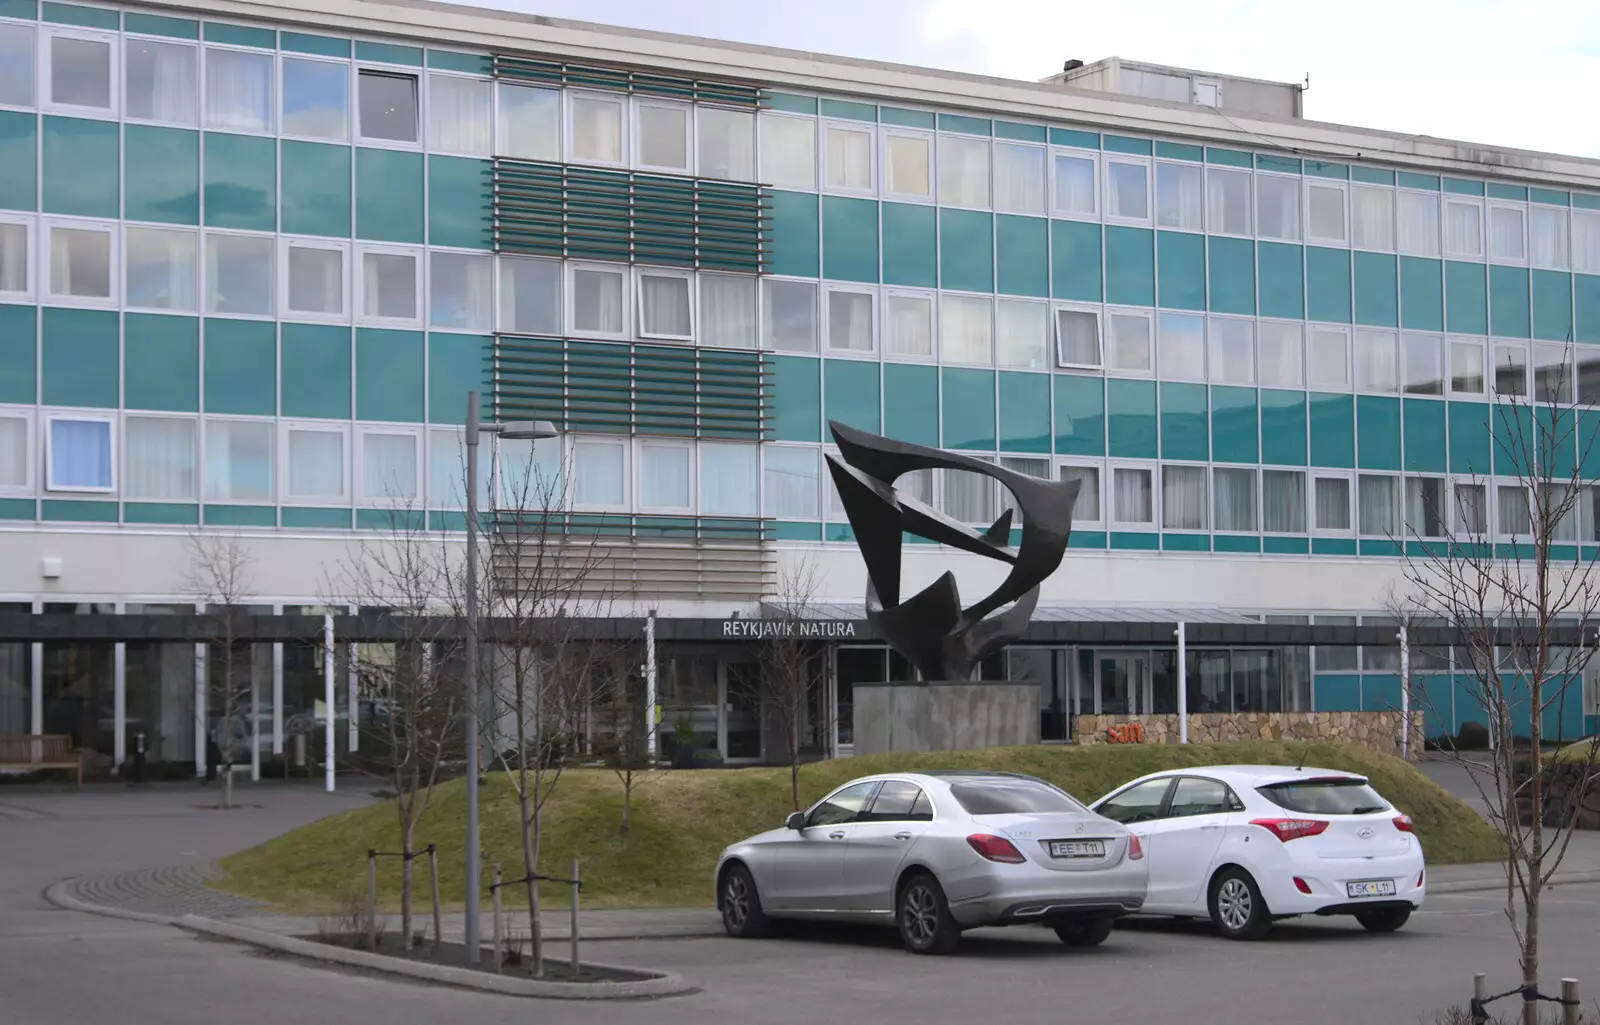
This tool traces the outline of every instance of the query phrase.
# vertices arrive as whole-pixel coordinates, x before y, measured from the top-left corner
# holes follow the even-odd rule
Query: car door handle
[[[909,831],[902,831],[894,834],[894,839],[902,841],[910,839],[912,835]]]
[[[842,839],[847,835],[842,830],[828,834],[830,839]]]
[[[1213,823],[1209,824],[1205,824],[1200,828],[1207,831],[1216,830],[1222,828],[1221,823]]]

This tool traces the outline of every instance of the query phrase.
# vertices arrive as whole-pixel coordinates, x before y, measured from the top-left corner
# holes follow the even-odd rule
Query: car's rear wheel
[[[1409,920],[1411,908],[1392,908],[1359,913],[1355,916],[1357,920],[1367,931],[1375,933],[1390,933],[1398,930]]]
[[[1262,938],[1271,929],[1272,919],[1258,886],[1249,873],[1237,868],[1229,868],[1218,874],[1213,881],[1210,889],[1209,908],[1212,920],[1218,930],[1225,938],[1250,941]]]
[[[960,928],[950,913],[946,898],[937,880],[930,874],[923,873],[910,878],[901,890],[897,904],[897,922],[905,948],[913,953],[942,955],[953,952],[960,941]]]
[[[1058,926],[1054,930],[1061,941],[1069,946],[1088,947],[1098,946],[1108,938],[1113,928],[1113,920],[1109,918],[1094,918],[1081,920]]]
[[[721,910],[724,927],[729,936],[737,938],[762,938],[772,933],[772,923],[763,910],[756,884],[748,869],[744,865],[736,864],[725,874],[721,896]]]

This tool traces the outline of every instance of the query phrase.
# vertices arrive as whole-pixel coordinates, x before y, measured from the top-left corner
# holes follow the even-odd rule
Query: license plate
[[[1099,840],[1091,841],[1054,841],[1049,843],[1049,852],[1051,857],[1059,859],[1104,857],[1105,853],[1104,842]]]
[[[1347,895],[1351,898],[1359,898],[1393,896],[1396,892],[1395,884],[1389,880],[1381,880],[1377,881],[1363,881],[1347,883]]]

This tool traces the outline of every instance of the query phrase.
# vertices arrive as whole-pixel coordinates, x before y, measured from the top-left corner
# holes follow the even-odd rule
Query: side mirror
[[[786,828],[793,830],[803,830],[806,825],[806,815],[802,812],[794,812],[786,819]]]

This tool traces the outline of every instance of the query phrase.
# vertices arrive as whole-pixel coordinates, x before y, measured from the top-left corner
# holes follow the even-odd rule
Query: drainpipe
[[[1177,704],[1179,724],[1179,744],[1188,744],[1187,662],[1186,657],[1186,625],[1181,620],[1176,627],[1177,647]]]
[[[1400,648],[1401,703],[1402,721],[1401,725],[1400,754],[1402,760],[1409,760],[1410,738],[1411,670],[1408,630],[1403,622],[1397,634]]]
[[[325,612],[323,626],[323,658],[325,721],[324,737],[325,741],[325,790],[331,794],[335,789],[335,752],[336,702],[333,615]]]

